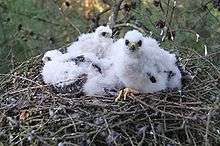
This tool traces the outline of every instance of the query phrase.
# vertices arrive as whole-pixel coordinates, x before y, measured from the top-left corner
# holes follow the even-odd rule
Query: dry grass
[[[187,83],[181,91],[164,92],[152,94],[143,94],[135,97],[131,97],[126,101],[115,103],[113,97],[88,97],[77,94],[66,94],[56,93],[49,87],[43,83],[39,74],[42,66],[41,61],[41,56],[35,57],[21,64],[9,74],[1,74],[0,87],[0,144],[10,145],[55,145],[59,144],[76,145],[139,145],[137,146],[146,145],[153,146],[170,144],[173,145],[220,145],[220,121],[219,97],[220,93],[219,86],[219,70],[210,62],[211,56],[202,56],[191,49],[182,48],[180,53],[183,59],[181,61],[185,67],[194,76],[193,80]]]

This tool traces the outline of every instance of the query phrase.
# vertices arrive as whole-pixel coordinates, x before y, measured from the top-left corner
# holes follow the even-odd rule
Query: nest
[[[219,87],[219,71],[210,61],[209,55],[205,57],[191,49],[181,49],[180,55],[183,59],[181,61],[187,71],[191,72],[194,79],[186,83],[181,91],[176,91],[162,92],[151,94],[141,94],[134,97],[129,97],[126,101],[114,102],[114,97],[90,97],[79,94],[58,93],[53,91],[50,87],[44,84],[40,75],[40,71],[42,67],[41,56],[34,57],[27,61],[22,63],[9,74],[2,74],[0,79],[0,107],[1,111],[0,122],[0,144],[11,145],[95,145],[155,145],[216,145],[220,144],[220,123],[219,96],[220,92]]]

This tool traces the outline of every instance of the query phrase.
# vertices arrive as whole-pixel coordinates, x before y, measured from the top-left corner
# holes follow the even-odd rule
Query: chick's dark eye
[[[52,57],[50,57],[45,58],[49,61],[53,60],[50,58]]]
[[[140,39],[138,42],[139,47],[140,46],[142,46],[142,41]]]
[[[102,32],[101,34],[102,36],[106,36],[107,33],[106,32]]]
[[[128,40],[125,40],[125,45],[128,46],[129,42]]]

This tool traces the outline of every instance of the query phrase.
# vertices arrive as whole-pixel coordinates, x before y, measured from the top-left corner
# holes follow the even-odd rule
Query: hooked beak
[[[132,42],[131,42],[128,47],[129,47],[129,51],[130,50],[133,52],[138,49],[137,44]]]
[[[112,38],[112,34],[111,33],[107,33],[105,37],[108,38]]]

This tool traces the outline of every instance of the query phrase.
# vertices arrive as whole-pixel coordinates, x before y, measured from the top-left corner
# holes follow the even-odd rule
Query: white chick
[[[170,71],[169,63],[164,66],[164,62],[169,62],[169,58],[173,59],[172,55],[170,56],[166,55],[169,53],[165,52],[166,56],[164,58],[164,50],[160,49],[158,45],[155,40],[151,39],[151,40],[145,38],[141,33],[136,30],[126,32],[125,38],[117,41],[113,46],[113,52],[117,51],[117,55],[113,57],[115,61],[114,64],[115,71],[120,80],[124,83],[126,87],[130,88],[146,93],[151,93],[163,90],[167,88],[168,80],[167,81],[168,76],[167,69]]]
[[[50,61],[57,61],[61,59],[62,57],[61,58],[62,54],[59,50],[49,50],[51,51],[47,51],[44,55],[42,59],[43,62],[46,63]]]
[[[46,84],[52,85],[56,87],[63,87],[71,84],[74,83],[78,76],[84,73],[86,69],[82,67],[77,66],[77,62],[74,60],[72,60],[72,58],[69,53],[63,54],[58,50],[50,50],[45,53],[42,59],[42,60],[44,63],[41,73],[43,79]]]
[[[73,58],[75,58],[70,55],[72,54],[67,53],[63,54],[58,50],[49,50],[51,51],[47,51],[44,55],[42,59],[43,63],[45,64],[50,61],[65,62],[69,61]]]
[[[145,37],[144,45],[146,56],[149,60],[152,60],[156,67],[158,72],[164,72],[168,74],[167,83],[167,88],[172,89],[176,88],[180,89],[182,86],[181,80],[182,76],[177,64],[176,54],[172,54],[165,50],[161,48],[160,47],[158,42],[154,39],[149,37]]]
[[[85,72],[86,72],[85,69],[80,67],[76,65],[72,62],[67,62],[49,61],[51,62],[47,62],[44,66],[41,73],[44,81],[47,84],[52,85],[58,87],[63,87],[69,85],[73,83],[78,79],[76,78]]]
[[[94,33],[85,33],[81,34],[78,38],[78,41],[84,41],[88,39],[92,39],[94,35]]]
[[[69,88],[69,85],[75,85],[75,82],[78,82],[78,77],[83,76],[81,75],[86,75],[86,76],[88,80],[87,84],[91,91],[97,88],[97,93],[100,91],[98,88],[101,88],[98,80],[102,78],[104,79],[102,73],[102,72],[111,66],[110,62],[106,59],[99,59],[94,53],[87,51],[89,52],[83,52],[80,54],[72,54],[68,52],[68,53],[63,54],[59,51],[57,50],[54,50],[46,52],[42,60],[43,60],[44,64],[45,64],[42,70],[42,75],[43,79],[46,84],[53,85],[54,87]],[[94,86],[90,86],[91,81],[93,81],[96,80]],[[102,28],[100,28],[95,31],[99,32],[98,30]],[[90,94],[92,92],[85,92]]]
[[[86,95],[91,96],[101,96],[108,95],[113,96],[111,95],[116,95],[117,91],[121,89],[123,86],[123,85],[120,81],[118,77],[116,76],[114,71],[110,68],[106,70],[104,69],[103,68],[102,74],[98,74],[94,76],[89,75],[88,78],[88,79],[83,88]]]
[[[104,58],[108,52],[108,50],[109,46],[113,43],[113,39],[111,38],[112,34],[112,30],[108,27],[110,26],[101,26],[97,28],[94,33],[84,34],[81,37],[80,36],[78,41],[74,42],[67,48],[67,52],[71,54],[73,56],[83,55],[87,53],[92,53],[99,58]]]
[[[44,58],[48,57],[49,58],[53,58],[46,62],[42,70],[42,73],[43,79],[46,84],[50,84],[56,86],[60,86],[60,87],[72,84],[77,78],[77,77],[82,75],[83,74],[89,75],[90,77],[95,76],[97,72],[98,73],[100,74],[102,70],[100,66],[101,66],[97,58],[94,54],[89,53],[75,57],[69,56],[71,55],[67,53],[65,54],[59,54],[57,53],[59,52],[52,50],[54,51],[47,52]],[[56,55],[58,54],[58,57],[54,58],[55,54]]]

